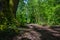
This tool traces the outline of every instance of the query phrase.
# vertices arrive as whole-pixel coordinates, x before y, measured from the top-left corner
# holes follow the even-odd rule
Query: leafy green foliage
[[[59,5],[59,0],[58,1],[56,0],[28,0],[27,4],[24,3],[24,0],[23,0],[19,2],[18,8],[16,13],[16,17],[19,22],[24,24],[25,23],[37,23],[43,25],[43,24],[52,25],[60,25],[59,19],[60,19],[58,15],[59,15],[60,11],[59,13],[59,9],[60,5],[59,7],[60,3]],[[57,19],[56,17],[57,14]],[[58,9],[56,9],[57,7]],[[57,4],[56,5],[56,3],[57,3]]]

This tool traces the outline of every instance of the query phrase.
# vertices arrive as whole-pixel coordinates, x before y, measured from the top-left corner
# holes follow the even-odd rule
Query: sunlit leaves
[[[27,0],[20,1],[20,4],[18,6],[17,14],[21,16],[17,16],[18,19],[19,19],[19,21],[23,22],[23,23],[27,23],[28,20],[28,23],[38,23],[38,24],[42,24],[43,25],[43,24],[47,24],[47,25],[53,25],[58,23],[57,18],[55,17],[57,15],[58,18],[58,15],[54,13],[58,13],[59,14],[60,12],[58,11],[58,12],[55,12],[56,9],[57,7],[60,7],[59,4],[57,5],[55,4],[56,0],[28,0],[28,3]],[[25,4],[24,4],[25,3]],[[59,12],[59,13],[58,12]],[[19,17],[19,18],[18,17]],[[56,19],[55,18],[56,18]],[[26,20],[27,19],[27,20]],[[58,19],[59,20],[59,19]],[[22,20],[22,21],[21,20]],[[57,22],[57,23],[56,23]]]

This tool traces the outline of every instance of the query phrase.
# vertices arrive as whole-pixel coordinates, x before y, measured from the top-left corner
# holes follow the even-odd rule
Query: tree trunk
[[[16,9],[17,11],[17,6],[19,2],[19,0],[0,0],[0,23],[5,23],[1,20],[7,21],[6,20],[7,20],[11,22],[11,21],[15,19]],[[4,20],[4,19],[5,19],[5,20]]]

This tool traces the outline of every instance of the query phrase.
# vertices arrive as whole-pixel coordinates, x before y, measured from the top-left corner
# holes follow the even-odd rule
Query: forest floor
[[[3,33],[5,32],[1,32],[4,34],[0,34],[0,40],[60,40],[60,26],[51,26],[51,28],[45,27],[38,27],[38,25],[28,25],[27,28],[24,29],[22,28],[23,29],[18,32],[20,33],[16,35],[14,32],[12,35],[8,36],[9,34],[6,33],[8,32]],[[29,27],[33,27],[34,28],[29,28]],[[15,36],[14,37],[14,35],[15,35]]]

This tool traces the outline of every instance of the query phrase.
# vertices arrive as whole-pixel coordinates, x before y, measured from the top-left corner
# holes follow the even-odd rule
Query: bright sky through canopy
[[[24,0],[24,3],[27,4],[28,0]]]

